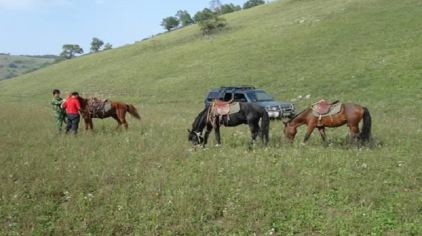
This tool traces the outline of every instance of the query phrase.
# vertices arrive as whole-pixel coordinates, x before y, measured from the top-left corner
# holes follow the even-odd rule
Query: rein
[[[305,109],[298,113],[287,122],[288,123],[289,123],[295,119],[300,115],[309,109],[309,107]]]

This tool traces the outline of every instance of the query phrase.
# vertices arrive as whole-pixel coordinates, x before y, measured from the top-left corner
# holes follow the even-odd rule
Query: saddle
[[[322,117],[329,116],[339,113],[341,111],[342,103],[341,103],[337,100],[331,103],[326,101],[326,100],[323,99],[318,102],[313,104],[312,107],[313,115],[320,118],[321,119]]]
[[[88,100],[88,107],[90,114],[94,117],[102,118],[100,117],[102,117],[108,112],[112,109],[111,102],[107,99],[99,99],[95,97],[93,97]]]
[[[212,104],[212,109],[215,114],[218,115],[222,116],[231,114],[236,113],[240,111],[240,106],[238,102],[227,102],[219,100],[215,100]]]
[[[240,106],[238,102],[234,102],[230,101],[229,102],[218,100],[214,100],[211,105],[208,116],[209,121],[214,125],[215,125],[217,118],[220,122],[223,121],[223,123],[227,123],[229,119],[229,115],[231,114],[238,113],[240,110]]]

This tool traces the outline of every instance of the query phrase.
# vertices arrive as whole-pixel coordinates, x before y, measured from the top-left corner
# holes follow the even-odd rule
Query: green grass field
[[[0,54],[0,80],[4,79],[8,79],[19,76],[19,75],[33,71],[46,66],[54,62],[55,59],[53,58],[25,56],[17,56]]]
[[[319,0],[286,0],[227,15],[228,27],[225,31],[203,38],[197,26],[188,27],[132,45],[59,63],[15,79],[0,82],[0,235],[205,235],[291,235],[295,234],[350,235],[422,235],[422,121],[422,46],[422,2],[418,0]],[[307,146],[300,146],[304,128],[300,129],[296,142],[291,146],[282,134],[282,122],[271,122],[270,146],[248,148],[249,134],[247,126],[222,129],[222,147],[216,147],[212,133],[208,149],[193,151],[187,140],[187,129],[203,106],[202,101],[208,89],[226,84],[252,84],[266,90],[282,101],[310,94],[312,99],[297,101],[297,107],[303,108],[320,98],[355,102],[369,107],[373,121],[373,145],[360,148],[346,144],[347,127],[328,130],[329,146],[323,147],[316,131]],[[59,88],[66,92],[77,90],[87,96],[95,95],[132,103],[141,111],[142,121],[129,118],[129,132],[116,132],[114,120],[94,120],[95,133],[81,132],[77,137],[55,134],[53,115],[49,104],[52,88]]]

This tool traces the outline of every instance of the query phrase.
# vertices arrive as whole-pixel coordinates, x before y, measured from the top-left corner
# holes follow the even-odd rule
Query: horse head
[[[283,131],[285,135],[291,143],[294,139],[297,132],[297,127],[290,124],[292,120],[287,120],[289,121],[283,121],[284,127]]]
[[[203,145],[204,141],[204,137],[203,139],[201,132],[190,130],[188,128],[188,141],[190,141],[191,142],[193,146]]]

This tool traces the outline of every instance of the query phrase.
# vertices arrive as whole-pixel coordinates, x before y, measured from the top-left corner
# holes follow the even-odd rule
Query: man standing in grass
[[[60,90],[56,89],[54,89],[53,92],[53,99],[51,102],[51,104],[55,113],[56,125],[57,130],[60,132],[61,132],[63,124],[65,121],[66,116],[65,112],[62,108],[63,100],[60,96]]]
[[[68,133],[71,129],[75,135],[77,133],[80,119],[80,117],[79,113],[80,109],[79,94],[76,92],[72,92],[71,96],[66,99],[62,106],[66,111],[67,119],[66,133]]]

